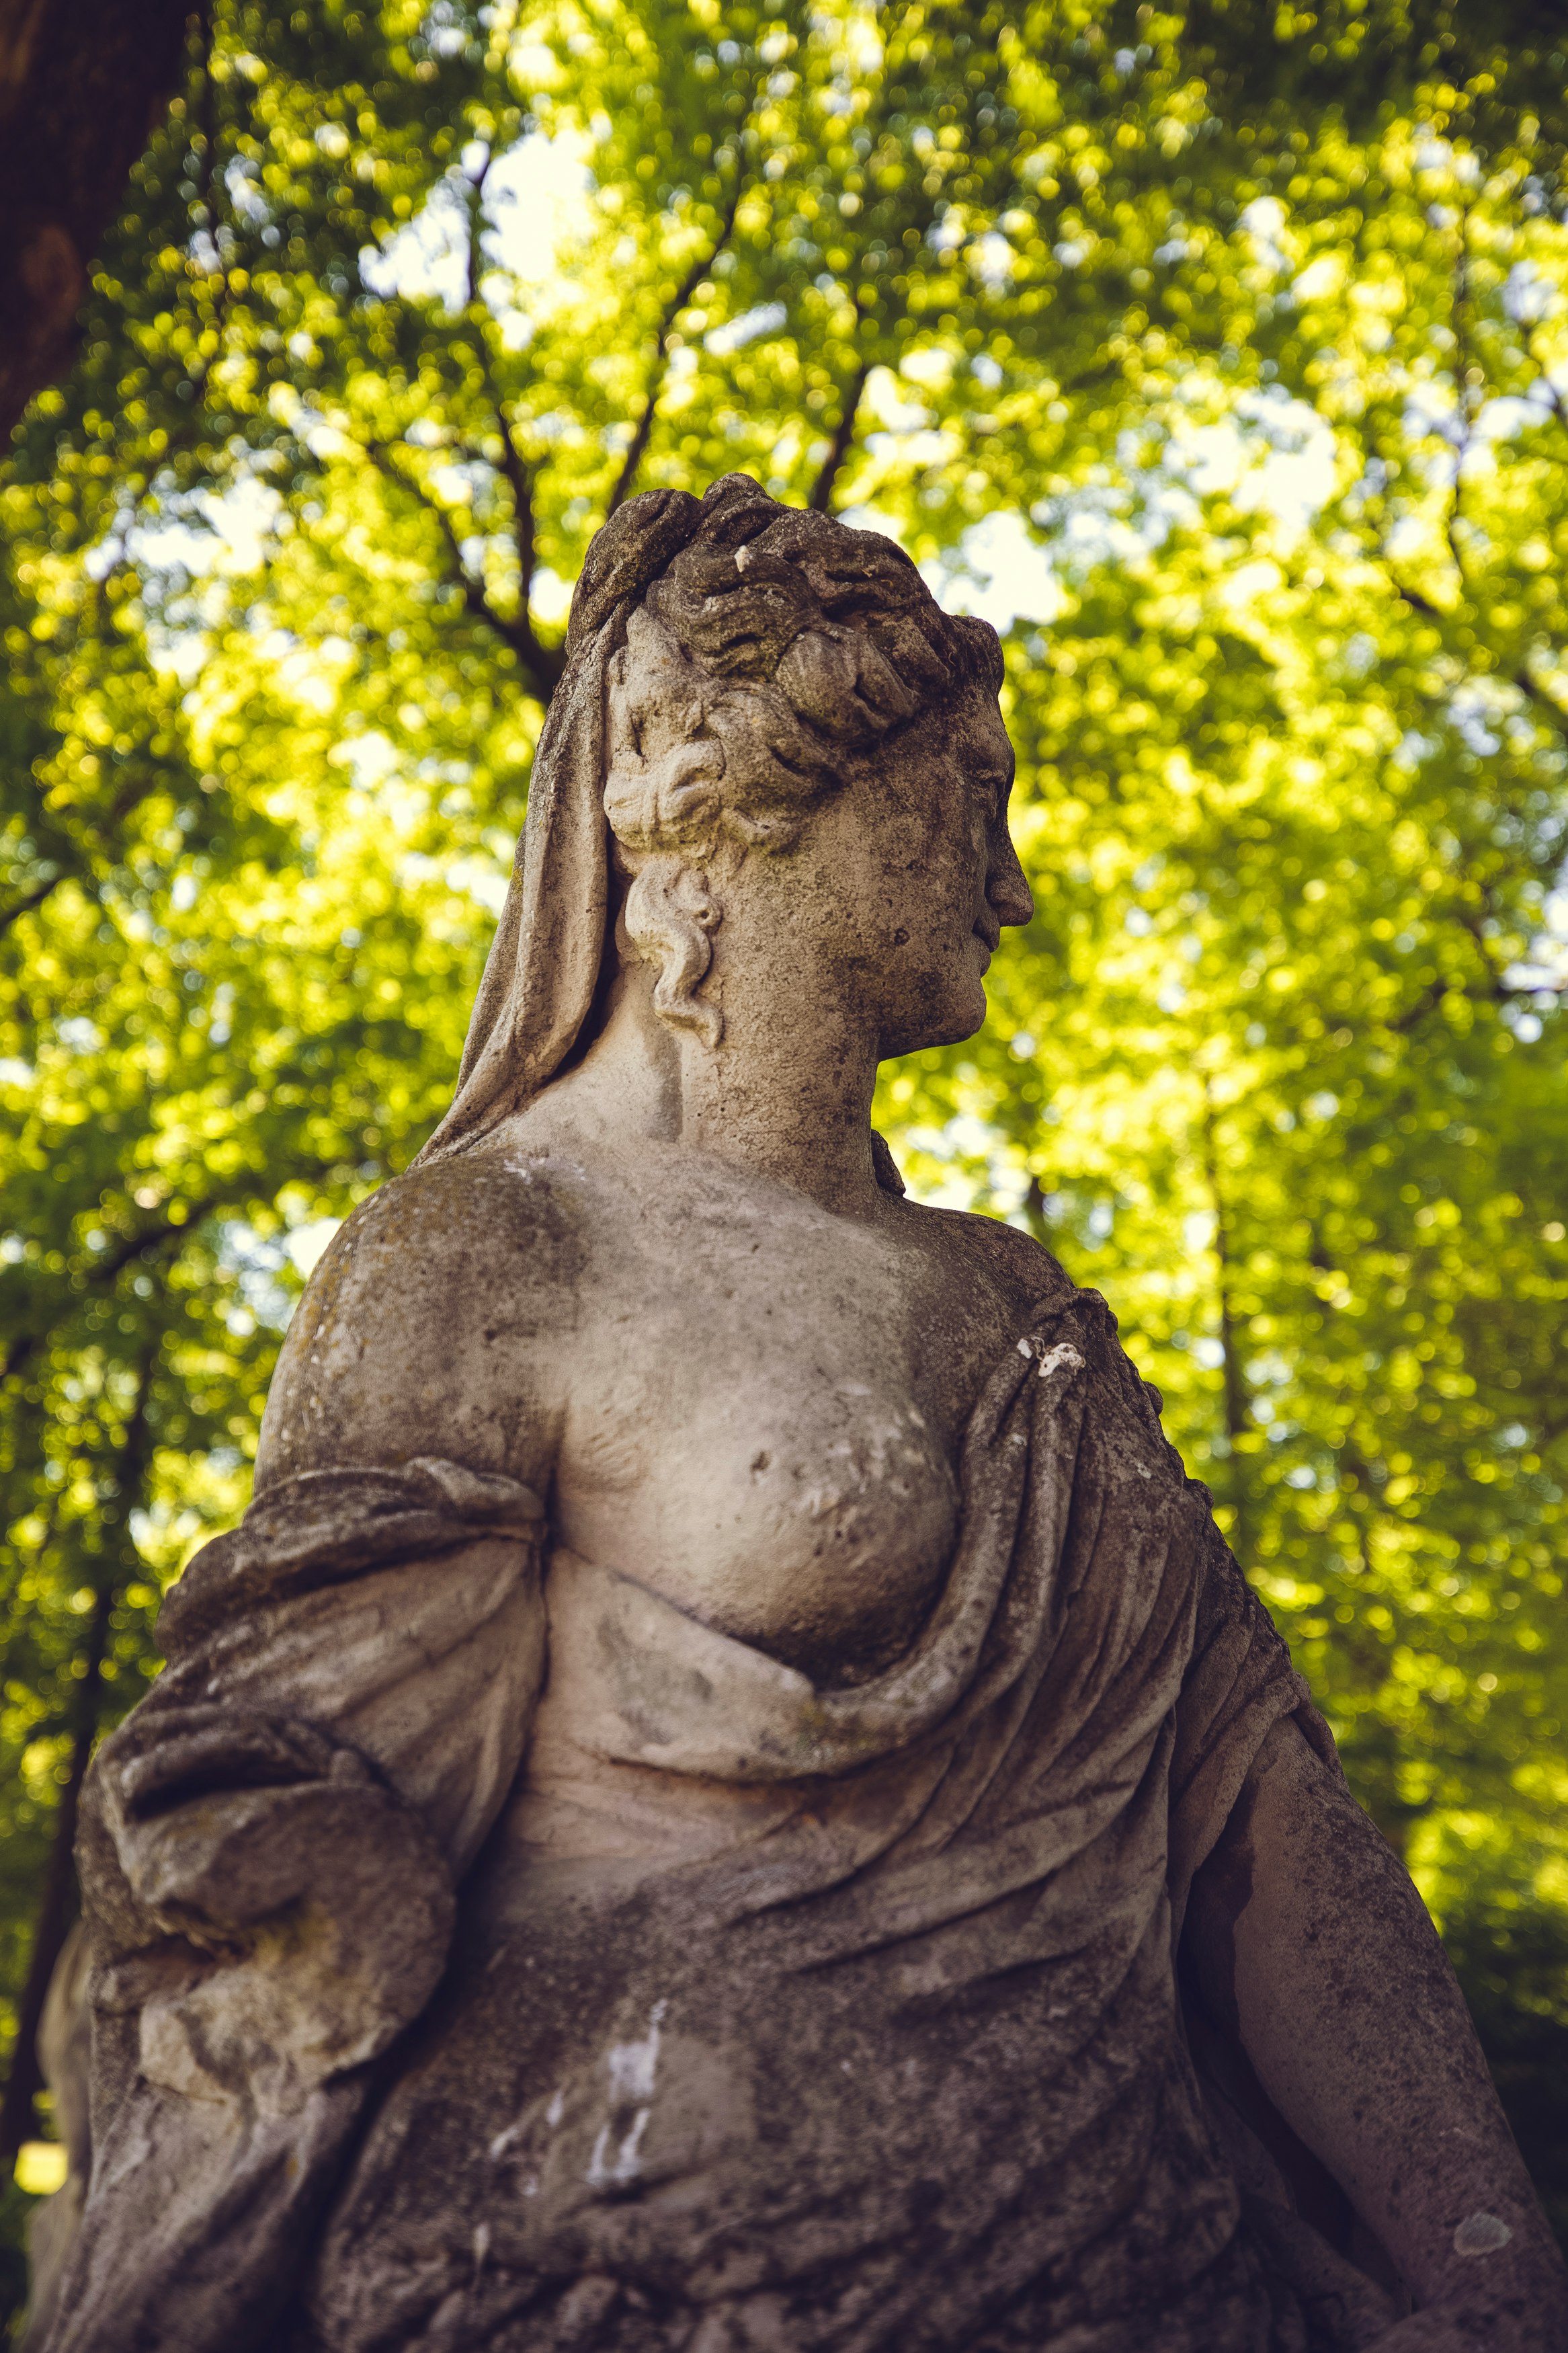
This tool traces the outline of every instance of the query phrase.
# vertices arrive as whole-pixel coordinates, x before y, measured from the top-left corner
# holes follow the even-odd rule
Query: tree
[[[0,432],[8,435],[32,395],[67,372],[74,349],[72,321],[87,290],[86,265],[119,204],[129,170],[175,88],[182,60],[186,7],[177,0],[0,0]]]
[[[33,405],[3,482],[6,650],[0,976],[7,1234],[0,1241],[7,1588],[5,1980],[18,2000],[55,1932],[78,1759],[154,1666],[154,1603],[196,1539],[238,1513],[278,1332],[330,1222],[417,1148],[448,1091],[585,542],[635,490],[748,470],[780,496],[869,520],[1005,625],[1021,841],[1040,913],[994,973],[994,1017],[981,1040],[889,1073],[881,1117],[918,1189],[1023,1220],[1106,1293],[1342,1738],[1351,1776],[1437,1905],[1518,2088],[1568,2048],[1562,1668],[1551,1641],[1563,1555],[1562,946],[1568,242],[1560,175],[1568,62],[1546,10],[1253,10],[929,5],[721,13],[714,1],[277,10],[224,4],[95,272],[76,373]],[[1496,1955],[1529,1957],[1510,1996]]]

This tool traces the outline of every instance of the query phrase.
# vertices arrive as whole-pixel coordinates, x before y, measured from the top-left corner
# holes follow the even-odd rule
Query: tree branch
[[[484,373],[502,450],[500,470],[511,492],[514,509],[514,537],[520,569],[520,610],[525,617],[529,613],[536,559],[536,529],[533,499],[535,473],[518,450],[505,406],[495,381],[493,357],[488,336],[481,336]],[[553,687],[565,665],[561,649],[539,647],[539,656]]]
[[[480,245],[483,189],[495,155],[492,149],[487,151],[485,161],[478,174],[468,178],[469,194],[466,200],[468,216],[468,231],[466,272],[467,280],[467,307],[471,308],[478,298],[478,283],[482,255]]]
[[[384,477],[415,498],[437,522],[450,553],[455,581],[468,609],[492,628],[513,653],[524,671],[529,688],[541,702],[547,702],[565,667],[561,649],[544,646],[535,635],[524,601],[516,616],[509,618],[494,605],[482,580],[470,572],[463,555],[461,543],[447,509],[397,463],[385,444],[372,442],[365,445],[366,453]],[[503,459],[502,470],[511,484],[514,471],[525,483],[527,479],[502,419],[502,446],[511,453],[510,469]],[[520,542],[527,517],[528,544],[531,552],[531,507],[526,497],[519,511]]]
[[[38,885],[10,906],[0,911],[0,937],[4,935],[15,923],[41,905],[67,877],[67,871],[63,868],[51,878]]]
[[[1224,1409],[1230,1470],[1229,1499],[1235,1513],[1235,1549],[1240,1557],[1249,1551],[1251,1538],[1246,1470],[1237,1457],[1239,1443],[1255,1426],[1239,1357],[1239,1335],[1233,1292],[1233,1256],[1226,1207],[1220,1182],[1213,1091],[1206,1074],[1203,1081],[1204,1106],[1202,1124],[1204,1172],[1213,1208],[1215,1229],[1212,1249],[1215,1263],[1219,1336],[1223,1351]]]
[[[1469,298],[1468,248],[1469,213],[1468,207],[1460,215],[1452,309],[1456,344],[1456,378],[1458,426],[1450,498],[1445,523],[1445,536],[1462,595],[1468,593],[1468,580],[1458,533],[1462,518],[1463,468],[1469,453],[1473,431],[1472,407],[1468,380],[1469,347],[1465,322]]]
[[[1469,295],[1467,212],[1461,224],[1454,307],[1456,332],[1459,426],[1449,501],[1444,522],[1444,534],[1462,598],[1472,591],[1458,537],[1462,513],[1462,472],[1473,438],[1473,414],[1468,378],[1468,343],[1463,324]],[[1532,677],[1526,654],[1510,672],[1501,673],[1549,727],[1568,739],[1568,708]],[[1384,545],[1379,551],[1386,574],[1399,599],[1411,610],[1447,631],[1454,617],[1401,578]],[[1544,383],[1552,411],[1562,424],[1568,427],[1568,412],[1535,353],[1530,324],[1520,322],[1521,345]]]
[[[520,604],[524,613],[528,609],[536,559],[536,532],[533,501],[534,474],[518,453],[505,410],[497,403],[497,420],[502,445],[501,470],[512,494],[514,505],[514,537],[520,566]],[[549,649],[560,660],[557,649]]]
[[[133,1261],[150,1256],[192,1232],[222,1202],[224,1196],[216,1195],[186,1205],[186,1215],[177,1225],[170,1220],[122,1238],[116,1246],[96,1254],[74,1270],[95,1286],[111,1282]],[[40,1329],[16,1334],[0,1366],[0,1383],[21,1374],[41,1343],[48,1338],[60,1318]]]
[[[1568,739],[1568,711],[1532,677],[1525,661],[1521,661],[1517,669],[1506,675],[1508,681],[1528,701],[1547,724]],[[1451,618],[1422,593],[1403,581],[1384,551],[1383,560],[1388,577],[1396,596],[1409,609],[1446,628]]]
[[[1406,1035],[1427,1015],[1436,1009],[1448,991],[1447,977],[1440,976],[1423,989],[1414,1003],[1400,1015],[1387,1020],[1383,1026],[1394,1034]]]
[[[237,1206],[266,1187],[265,1172],[241,1170],[228,1187],[195,1199],[181,1198],[184,1215],[176,1222],[171,1217],[122,1237],[112,1246],[72,1261],[66,1271],[74,1282],[79,1276],[82,1287],[97,1287],[112,1282],[129,1265],[139,1259],[146,1261],[194,1234],[208,1217],[227,1206]],[[18,1333],[0,1365],[0,1384],[21,1371],[37,1348],[79,1306],[80,1290],[72,1293],[61,1312],[33,1331]],[[294,1182],[323,1181],[342,1166],[337,1160],[291,1157],[288,1170]]]
[[[745,183],[738,165],[735,185],[717,238],[707,254],[692,264],[666,311],[659,327],[647,396],[605,510],[606,520],[628,497],[651,436],[658,401],[664,385],[668,341],[677,319],[687,307],[697,287],[727,246],[733,231]]]
[[[1510,681],[1555,730],[1568,736],[1568,711],[1532,678],[1526,664],[1522,662],[1511,675]]]
[[[1500,1003],[1517,992],[1509,991],[1489,945],[1479,918],[1459,907],[1455,912],[1455,918],[1459,927],[1470,939],[1479,963],[1486,977],[1488,996],[1490,1001]]]
[[[1219,1184],[1212,1105],[1205,1088],[1205,1167],[1215,1222],[1213,1252],[1215,1261],[1218,1317],[1224,1352],[1224,1392],[1226,1436],[1232,1446],[1253,1427],[1250,1407],[1241,1372],[1236,1315],[1231,1289],[1232,1258],[1225,1199]]]
[[[1448,617],[1421,592],[1410,586],[1401,579],[1384,553],[1384,559],[1389,578],[1400,600],[1424,617],[1443,624]]]
[[[1546,366],[1538,356],[1534,341],[1534,327],[1538,322],[1521,319],[1516,321],[1521,345],[1530,363],[1537,371],[1537,381],[1544,385],[1549,407],[1560,427],[1568,431],[1568,410]]]
[[[213,0],[203,0],[197,13],[197,30],[201,47],[198,63],[201,79],[200,124],[204,144],[197,198],[207,215],[207,228],[216,252],[216,207],[214,200],[217,146],[217,86],[213,69],[215,31]]]
[[[40,806],[33,819],[33,833],[48,835],[45,855],[58,861],[58,871],[0,912],[0,939],[19,920],[38,908],[62,883],[72,880],[101,906],[100,887],[103,869],[111,869],[123,852],[123,845],[113,841],[112,831],[166,779],[174,763],[163,758],[151,765],[150,770],[129,783],[105,809],[81,812],[76,833]],[[96,832],[98,839],[80,838]]]
[[[870,362],[863,359],[845,390],[841,417],[808,501],[808,509],[816,512],[829,513],[832,491],[853,443],[858,409],[870,370]]]
[[[563,649],[542,645],[532,631],[530,612],[536,560],[536,527],[533,497],[536,474],[519,451],[505,403],[496,380],[493,346],[489,331],[481,328],[479,343],[483,372],[497,435],[501,446],[500,470],[514,500],[513,535],[520,567],[519,611],[536,652],[530,659],[536,677],[545,681],[552,691],[565,668]],[[475,186],[474,220],[477,224],[479,197],[490,164],[489,157]],[[477,249],[477,229],[470,247],[470,300],[473,290],[472,255]],[[483,596],[482,583],[473,583],[465,569],[465,581]]]
[[[101,1576],[70,1694],[68,1714],[71,1745],[68,1778],[58,1800],[54,1830],[37,1910],[26,1980],[18,2005],[16,2035],[0,2114],[0,2158],[9,2163],[36,2127],[36,2101],[44,2083],[36,2043],[54,1970],[68,1935],[75,1905],[73,1858],[80,1790],[99,1729],[104,1664],[110,1640],[113,1611],[135,1559],[128,1527],[132,1511],[142,1502],[153,1445],[147,1410],[156,1350],[153,1346],[139,1365],[134,1402],[122,1431],[115,1482],[122,1535]]]

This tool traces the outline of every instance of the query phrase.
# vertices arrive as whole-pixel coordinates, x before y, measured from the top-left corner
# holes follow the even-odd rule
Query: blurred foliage
[[[1543,2085],[1568,2083],[1568,1668],[1561,1641],[1568,1423],[1560,1359],[1568,1265],[1564,851],[1568,744],[1568,47],[1554,6],[1325,0],[1321,7],[853,5],[763,12],[707,0],[275,8],[216,0],[184,96],[143,162],[95,279],[78,371],[33,406],[0,479],[7,689],[0,708],[0,1320],[5,1355],[0,1982],[21,2000],[47,1853],[89,1741],[145,1688],[157,1597],[201,1536],[238,1514],[278,1335],[334,1219],[416,1150],[448,1093],[584,545],[622,496],[735,470],[898,535],[942,590],[1004,625],[1020,772],[1016,824],[1039,914],[999,961],[984,1037],[888,1071],[879,1114],[919,1193],[1013,1218],[1100,1288],[1339,1733],[1353,1785],[1411,1862],[1451,1940],[1539,2179],[1568,2215],[1568,2147]]]

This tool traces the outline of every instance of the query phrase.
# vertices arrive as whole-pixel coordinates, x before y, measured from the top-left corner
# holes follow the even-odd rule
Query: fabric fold
[[[258,1496],[239,1528],[203,1548],[167,1600],[159,1626],[170,1663],[151,1695],[100,1747],[84,1789],[79,1861],[93,1954],[87,1995],[94,2016],[91,2182],[47,2340],[52,2353],[124,2353],[128,2347],[238,2349],[265,2345],[374,2090],[377,2064],[426,2006],[444,1972],[457,1912],[455,1887],[514,1780],[543,1666],[540,1500],[523,1484],[430,1457],[392,1470],[347,1468],[301,1474]]]
[[[1282,2179],[1244,2189],[1213,2124],[1183,2021],[1174,1962],[1187,1894],[1273,1724],[1295,1714],[1326,1744],[1282,1644],[1236,1567],[1094,1294],[1069,1293],[997,1354],[963,1441],[961,1529],[940,1597],[906,1656],[865,1685],[826,1689],[619,1571],[548,1546],[542,1504],[517,1483],[436,1461],[307,1473],[260,1496],[241,1528],[199,1555],[169,1608],[170,1669],[95,1764],[84,1810],[83,1877],[94,1947],[94,2175],[49,2353],[1350,2353],[1387,2298],[1293,2211]]]
[[[530,2353],[567,2345],[625,2353],[756,2345],[803,2353],[1072,2353],[1350,2351],[1319,2324],[1245,2219],[1237,2178],[1215,2138],[1181,2014],[1173,1957],[1188,1888],[1271,1725],[1305,1705],[1304,1687],[1215,1531],[1206,1494],[1185,1480],[1101,1301],[1076,1293],[999,1354],[963,1444],[963,1525],[942,1594],[906,1657],[870,1683],[832,1692],[670,1604],[634,1577],[558,1549],[546,1579],[552,1662],[522,1779],[464,1894],[469,1927],[408,2076],[389,2088],[329,2219],[309,2283],[300,2343],[343,2353]],[[440,2152],[440,2212],[406,2152]]]

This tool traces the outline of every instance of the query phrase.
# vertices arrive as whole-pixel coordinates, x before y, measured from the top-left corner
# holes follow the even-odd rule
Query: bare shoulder
[[[1075,1285],[1053,1255],[1032,1237],[1000,1219],[984,1215],[909,1203],[923,1245],[948,1263],[953,1273],[978,1281],[999,1293],[1008,1313],[1017,1318],[1063,1303],[1074,1294]]]
[[[573,1315],[590,1223],[568,1172],[536,1160],[476,1153],[409,1171],[385,1184],[348,1219],[313,1273],[280,1354],[264,1422],[257,1480],[261,1487],[301,1471],[344,1463],[395,1463],[421,1454],[444,1454],[475,1467],[538,1479],[559,1411],[553,1375]]]

